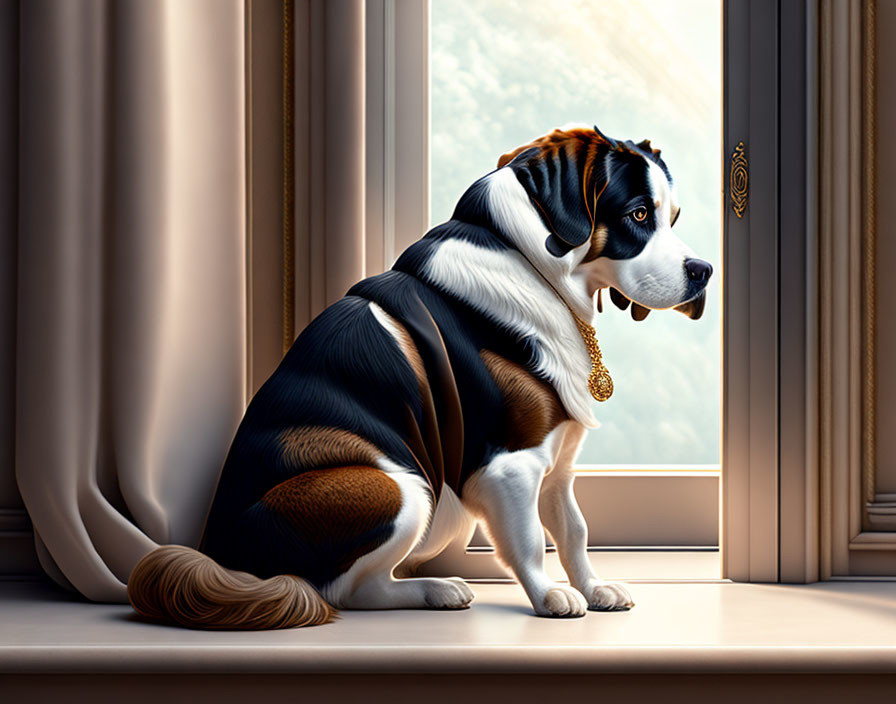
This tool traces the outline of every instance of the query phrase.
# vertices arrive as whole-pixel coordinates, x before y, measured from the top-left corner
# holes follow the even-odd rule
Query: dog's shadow
[[[124,611],[111,613],[107,615],[107,620],[119,622],[135,624],[152,625],[157,626],[166,624],[160,624],[133,611]]]
[[[534,618],[535,614],[531,606],[523,604],[513,604],[503,603],[493,604],[479,604],[478,608],[482,609],[486,608],[493,611],[508,613],[513,613],[523,615]],[[477,609],[477,606],[474,601],[472,609]]]

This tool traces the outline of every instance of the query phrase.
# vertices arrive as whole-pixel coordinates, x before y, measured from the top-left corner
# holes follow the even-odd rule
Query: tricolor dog
[[[694,319],[701,315],[711,268],[672,232],[679,210],[675,185],[661,157],[647,142],[615,141],[594,128],[558,129],[501,157],[497,169],[475,182],[462,196],[451,219],[408,248],[389,271],[360,282],[308,326],[249,405],[224,465],[200,552],[177,546],[161,546],[142,559],[129,578],[128,591],[135,610],[148,617],[197,628],[273,628],[324,623],[339,609],[459,609],[469,606],[475,595],[462,579],[415,578],[413,569],[483,522],[500,558],[523,587],[537,615],[579,617],[588,610],[623,610],[634,605],[624,586],[600,580],[586,556],[586,526],[572,492],[574,462],[587,428],[596,426],[589,380],[597,366],[586,341],[601,289],[609,288],[612,300],[640,320],[652,309],[676,308]],[[554,582],[544,570],[545,528],[555,543],[570,584]]]

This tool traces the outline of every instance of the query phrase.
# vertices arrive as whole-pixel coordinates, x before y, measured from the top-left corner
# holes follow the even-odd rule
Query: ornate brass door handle
[[[742,218],[748,202],[748,176],[749,166],[743,142],[739,141],[732,154],[730,168],[730,195],[732,207],[737,217]]]

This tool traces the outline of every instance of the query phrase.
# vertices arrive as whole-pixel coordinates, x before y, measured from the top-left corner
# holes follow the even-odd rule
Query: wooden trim
[[[853,550],[896,550],[896,531],[891,530],[888,532],[862,532],[852,538],[849,543],[849,548]],[[891,527],[896,527],[896,524],[892,524]]]
[[[778,577],[778,260],[778,60],[777,41],[779,26],[778,4],[772,0],[749,2],[725,2],[723,35],[724,67],[723,153],[728,157],[742,141],[749,164],[750,197],[742,218],[730,207],[730,193],[726,193],[723,244],[723,330],[722,553],[723,576],[739,581],[776,581]]]
[[[812,582],[818,579],[818,415],[817,236],[817,16],[816,3],[811,0],[796,0],[779,5],[780,28],[779,91],[778,103],[779,125],[779,289],[779,580],[783,582]]]
[[[0,535],[19,535],[23,534],[31,536],[32,532],[32,524],[27,512],[24,508],[0,508]]]
[[[246,216],[244,245],[245,251],[245,287],[246,327],[245,356],[246,363],[245,386],[245,400],[250,399],[253,393],[254,343],[253,339],[254,321],[254,295],[253,246],[252,246],[254,227],[253,173],[254,169],[253,160],[254,144],[252,98],[253,44],[253,0],[244,0],[244,71],[245,153],[246,173],[245,184]]]
[[[866,502],[865,507],[865,520],[864,524],[865,530],[876,531],[896,531],[896,495],[892,494],[875,494],[872,501]]]
[[[877,492],[876,483],[875,257],[876,247],[876,0],[856,4],[825,0],[821,4],[822,29],[821,56],[822,138],[820,144],[822,175],[820,196],[821,246],[819,251],[822,281],[838,282],[837,286],[821,286],[819,301],[821,316],[821,390],[822,578],[874,573],[888,566],[883,551],[896,551],[896,495]],[[873,550],[878,556],[855,554]]]
[[[595,473],[600,474],[635,475],[652,475],[660,473],[666,474],[693,475],[703,476],[707,475],[720,476],[722,466],[709,464],[703,465],[682,464],[678,465],[629,465],[619,464],[609,465],[587,464],[578,464],[574,466],[574,470],[578,476]]]
[[[312,306],[314,279],[310,236],[312,231],[311,192],[312,169],[308,167],[312,159],[311,131],[312,115],[312,39],[313,33],[311,0],[295,0],[294,37],[294,99],[293,140],[294,162],[299,168],[294,169],[294,194],[295,200],[293,258],[293,267],[295,287],[294,308],[294,331],[301,331],[313,317]]]
[[[424,0],[370,0],[366,5],[367,32],[366,187],[366,213],[367,275],[373,275],[391,267],[396,257],[429,229],[430,174],[429,159],[430,116],[429,105],[429,3]]]
[[[282,354],[287,352],[295,338],[295,229],[295,170],[294,155],[295,135],[294,118],[295,96],[295,34],[294,30],[295,18],[295,9],[294,0],[283,0],[282,39],[282,180],[283,213],[282,224],[282,262],[281,269],[283,294],[282,323]]]
[[[849,540],[861,531],[861,415],[862,411],[860,298],[861,294],[860,229],[861,141],[860,73],[859,68],[861,31],[859,4],[825,0],[821,4],[821,100],[820,265],[820,281],[835,285],[821,285],[819,293],[819,307],[821,315],[820,373],[822,545],[821,552],[821,578],[849,573]]]
[[[0,508],[0,566],[0,577],[31,577],[42,573],[35,550],[33,528],[29,516],[24,508]]]
[[[282,237],[284,200],[282,127],[283,123],[283,0],[246,0],[245,40],[246,160],[247,217],[246,226],[247,380],[247,399],[251,397],[272,372],[282,357],[284,294],[282,277],[278,275],[283,266],[283,246]]]
[[[877,40],[876,17],[876,0],[870,0],[863,5],[862,29],[863,119],[862,183],[864,223],[864,242],[862,266],[863,275],[861,292],[863,337],[862,377],[864,381],[862,426],[863,434],[862,458],[864,510],[862,524],[864,530],[880,529],[879,523],[875,521],[876,503],[887,499],[877,499],[875,478],[877,461],[876,454],[876,342],[875,337],[876,253],[877,217],[876,209],[877,173],[876,161],[877,143],[876,110],[877,106],[876,87]],[[896,528],[896,517],[886,523],[888,528]]]

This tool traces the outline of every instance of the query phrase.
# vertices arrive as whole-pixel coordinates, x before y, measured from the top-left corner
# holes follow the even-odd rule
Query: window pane
[[[499,155],[553,129],[571,122],[593,124],[612,137],[637,140],[648,138],[659,148],[677,184],[682,211],[674,230],[717,271],[708,287],[706,311],[698,322],[673,311],[656,311],[639,324],[604,298],[604,313],[597,318],[597,335],[616,388],[613,398],[595,408],[602,427],[589,433],[579,461],[586,464],[717,464],[719,460],[720,394],[720,244],[722,199],[721,166],[721,8],[719,0],[603,0],[599,2],[560,0],[432,0],[431,26],[431,208],[433,224],[449,219],[459,195],[476,179],[494,169]]]

